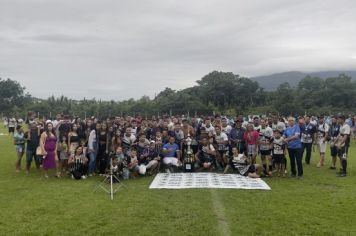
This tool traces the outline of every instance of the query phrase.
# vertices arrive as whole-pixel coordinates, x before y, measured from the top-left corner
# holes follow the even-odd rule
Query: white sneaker
[[[80,178],[84,179],[88,178],[84,175]]]
[[[74,175],[72,173],[71,178],[74,179]]]

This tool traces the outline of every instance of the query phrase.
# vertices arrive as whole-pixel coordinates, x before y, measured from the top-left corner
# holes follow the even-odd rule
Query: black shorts
[[[348,145],[343,145],[345,146],[340,149],[337,149],[337,153],[338,157],[342,158],[344,154],[347,155],[348,153]]]
[[[244,176],[248,176],[249,173],[255,173],[256,171],[255,165],[253,164],[251,165],[250,165],[248,169],[245,173]]]
[[[330,148],[331,156],[334,157],[336,157],[338,154],[337,147],[335,146],[331,147]]]
[[[9,133],[14,133],[15,129],[15,127],[9,127],[8,130]]]
[[[273,157],[274,162],[277,164],[284,164],[285,162],[285,155],[283,154],[274,154]]]
[[[269,155],[267,156],[271,155],[271,150],[260,150],[261,157],[262,156],[266,156]]]

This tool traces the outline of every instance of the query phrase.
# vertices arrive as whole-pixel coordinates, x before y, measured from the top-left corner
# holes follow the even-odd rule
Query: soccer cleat
[[[342,173],[338,175],[336,176],[338,177],[346,177],[348,175],[346,173]]]

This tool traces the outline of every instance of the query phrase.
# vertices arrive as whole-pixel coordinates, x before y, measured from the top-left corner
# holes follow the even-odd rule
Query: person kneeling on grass
[[[139,174],[141,175],[145,175],[147,170],[150,170],[149,175],[152,175],[157,168],[159,163],[160,157],[155,147],[155,141],[151,141],[149,147],[145,149],[140,157],[139,163],[140,161],[139,170]]]
[[[196,154],[196,159],[199,164],[200,164],[200,168],[203,170],[213,170],[214,168],[215,159],[216,155],[216,151],[212,144],[209,143],[207,138],[205,137],[203,137],[201,141],[201,145],[199,148],[197,153]]]
[[[237,171],[240,175],[247,176],[251,178],[257,178],[261,177],[257,174],[258,170],[259,172],[260,166],[259,164],[253,164],[249,163],[248,159],[242,152],[241,155],[238,151],[237,147],[233,147],[232,150],[232,156],[230,159],[230,165],[232,168],[232,169]],[[228,172],[227,171],[227,169],[225,169],[224,173]]]
[[[178,144],[176,143],[175,142],[175,138],[174,136],[170,136],[169,138],[169,142],[163,145],[162,153],[164,154],[163,163],[166,167],[166,172],[168,173],[177,171],[177,169],[180,165],[180,160],[179,162],[180,157],[180,153]]]
[[[117,147],[115,153],[112,154],[113,165],[117,165],[119,173],[119,175],[121,175],[124,180],[130,179],[129,178],[128,159],[131,158],[124,155],[123,150],[121,146]]]
[[[87,164],[88,160],[86,157],[82,146],[78,146],[75,151],[74,155],[70,156],[68,163],[70,167],[70,172],[73,179],[86,179],[85,172],[85,167]]]

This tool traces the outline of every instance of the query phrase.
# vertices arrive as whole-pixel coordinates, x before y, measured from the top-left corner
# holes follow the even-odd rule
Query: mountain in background
[[[356,80],[356,71],[324,71],[307,73],[298,71],[290,71],[288,72],[279,73],[263,76],[251,77],[250,79],[258,82],[260,86],[266,90],[267,91],[271,91],[276,90],[279,85],[285,82],[287,82],[293,87],[297,86],[297,85],[301,79],[305,78],[308,74],[309,75],[313,77],[318,77],[324,79],[331,77],[336,77],[341,74],[344,74],[348,76],[352,77],[353,80]]]

